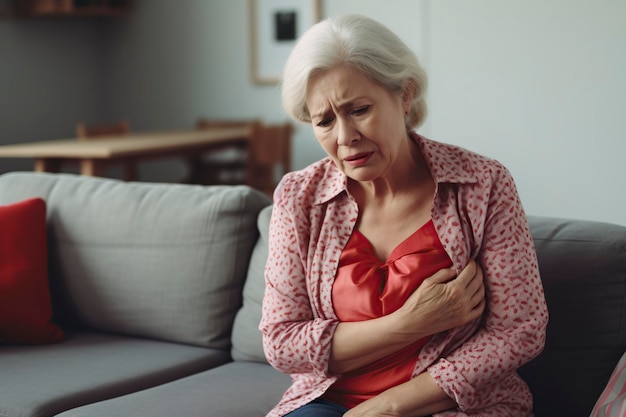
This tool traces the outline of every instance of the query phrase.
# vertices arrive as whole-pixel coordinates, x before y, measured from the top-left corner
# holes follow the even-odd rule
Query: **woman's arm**
[[[340,323],[336,320],[317,318],[313,311],[307,287],[305,269],[306,255],[302,253],[300,240],[308,239],[297,232],[306,228],[302,220],[294,218],[292,211],[279,202],[274,204],[270,229],[270,244],[268,260],[266,266],[266,284],[261,325],[265,353],[269,362],[283,373],[340,374],[380,359],[422,338],[472,320],[482,313],[483,305],[482,273],[472,262],[455,280],[453,270],[442,270],[430,277],[408,298],[403,307],[391,315],[368,321],[349,323]]]
[[[343,417],[421,417],[458,407],[455,402],[441,390],[428,373],[422,373],[411,380],[389,389],[369,400],[363,402],[346,413]]]
[[[335,330],[331,347],[331,355],[329,363],[329,373],[340,374],[362,367],[397,351],[425,337],[465,324],[479,317],[482,313],[485,306],[482,269],[472,260],[456,279],[452,268],[443,269],[426,279],[408,299],[402,307],[393,313],[376,319],[358,322],[343,322],[338,324]]]
[[[269,363],[281,372],[290,374],[301,373],[326,374],[332,334],[337,320],[315,318],[307,287],[305,266],[307,262],[307,255],[303,251],[302,246],[307,247],[302,242],[309,238],[304,234],[308,228],[303,219],[298,219],[287,197],[274,202],[269,231],[269,251],[265,269],[265,279],[266,283],[263,301],[260,328],[263,335],[263,345],[265,354]]]
[[[480,217],[475,210],[465,215],[473,218],[473,235],[482,237],[480,241],[474,243],[478,249],[477,259],[484,272],[487,304],[484,317],[478,330],[457,348],[429,367],[428,371],[437,384],[456,401],[462,410],[483,408],[493,403],[494,398],[500,396],[507,397],[509,407],[527,407],[530,402],[530,394],[514,371],[537,355],[543,348],[548,315],[534,247],[527,221],[512,178],[506,169],[498,165],[492,170],[493,179],[488,193],[479,211],[485,215]],[[474,194],[456,197],[466,201],[479,201]]]

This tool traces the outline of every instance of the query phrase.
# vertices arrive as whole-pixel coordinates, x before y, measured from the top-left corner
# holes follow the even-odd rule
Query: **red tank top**
[[[424,280],[441,268],[450,267],[452,263],[441,244],[431,220],[402,242],[391,252],[386,262],[380,261],[368,239],[357,230],[354,231],[341,255],[335,281],[332,290],[332,299],[334,308],[339,320],[347,322],[367,320],[389,314],[401,307],[411,293],[415,291]],[[325,399],[351,408],[387,389],[407,381],[411,378],[420,348],[430,339],[427,337],[395,353],[366,366],[342,375],[329,389],[324,395]]]

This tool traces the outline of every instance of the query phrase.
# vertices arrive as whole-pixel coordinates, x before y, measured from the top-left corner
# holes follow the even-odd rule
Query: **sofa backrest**
[[[265,284],[264,273],[265,265],[268,254],[268,243],[269,225],[271,214],[271,205],[261,211],[258,218],[258,227],[260,234],[253,251],[250,262],[246,280],[243,291],[243,304],[236,316],[232,336],[232,344],[231,355],[234,360],[239,360],[259,362],[267,362],[262,348],[262,337],[259,327],[262,311],[262,302],[264,294]]]
[[[36,196],[42,197],[47,203],[50,281],[54,307],[67,324],[70,319],[89,329],[114,332],[228,350],[234,317],[241,304],[241,291],[248,267],[248,262],[258,235],[256,224],[258,213],[271,202],[264,194],[245,186],[217,186],[209,187],[175,184],[131,183],[115,180],[63,174],[11,173],[0,176],[0,204],[7,204]]]
[[[536,417],[558,416],[588,417],[596,401],[606,385],[612,371],[626,349],[626,227],[610,224],[589,221],[560,219],[529,216],[529,222],[536,249],[550,317],[548,323],[545,349],[538,357],[520,369],[520,373],[527,382],[534,396]]]

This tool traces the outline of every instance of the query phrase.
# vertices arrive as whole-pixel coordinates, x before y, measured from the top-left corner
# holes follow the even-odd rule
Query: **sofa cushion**
[[[264,294],[265,284],[264,271],[268,253],[268,243],[269,225],[271,214],[271,205],[262,210],[259,215],[257,224],[260,234],[252,254],[243,291],[243,304],[236,316],[232,336],[232,347],[231,354],[233,359],[262,362],[267,362],[262,345],[262,335],[259,329],[262,311],[262,302]]]
[[[74,334],[70,332],[62,343],[39,346],[0,346],[0,417],[49,417],[68,409],[126,394],[184,377],[223,364],[230,359],[227,351],[180,344],[114,335],[87,333]]]
[[[535,399],[535,417],[562,415],[570,417],[588,417],[620,357],[626,349],[626,227],[598,222],[569,220],[529,216],[529,222],[536,249],[550,317],[547,329],[547,340],[543,353],[521,369],[520,373],[528,383]]]
[[[278,372],[268,364],[249,362],[233,362],[198,374],[136,393],[70,410],[55,417],[117,417],[121,416],[146,417],[186,417],[209,416],[263,417],[277,403],[292,381],[289,376]]]
[[[58,305],[64,306],[65,317],[78,318],[78,324],[90,329],[108,331],[224,349],[230,348],[230,333],[234,317],[241,304],[241,292],[250,256],[258,235],[255,225],[259,211],[271,202],[265,195],[246,186],[219,186],[209,187],[175,184],[131,183],[115,180],[62,174],[12,173],[0,176],[0,204],[36,196],[44,198],[48,204],[51,268],[51,282],[60,292],[53,294]]]
[[[63,336],[62,330],[50,321],[52,313],[48,281],[47,262],[46,204],[41,198],[31,198],[11,204],[0,206],[0,344],[47,343],[59,341]]]

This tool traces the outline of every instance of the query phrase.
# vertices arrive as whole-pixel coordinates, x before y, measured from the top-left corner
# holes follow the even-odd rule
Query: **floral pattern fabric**
[[[412,139],[419,145],[437,185],[431,216],[439,238],[456,271],[460,272],[470,259],[476,259],[483,269],[487,301],[486,312],[481,319],[433,336],[422,348],[412,376],[428,372],[441,389],[458,403],[458,409],[438,413],[433,416],[511,417],[532,415],[532,395],[516,370],[543,350],[548,315],[530,230],[513,179],[507,169],[498,162],[461,148],[433,141],[412,133]],[[340,256],[352,233],[358,218],[358,206],[347,190],[347,177],[326,157],[302,170],[287,174],[275,191],[269,239],[269,254],[266,266],[266,286],[260,327],[267,359],[277,369],[292,376],[293,383],[267,417],[279,417],[321,396],[338,377],[327,372],[332,336],[338,321],[332,302],[332,288]]]

